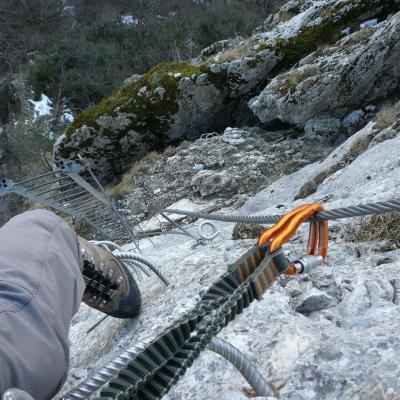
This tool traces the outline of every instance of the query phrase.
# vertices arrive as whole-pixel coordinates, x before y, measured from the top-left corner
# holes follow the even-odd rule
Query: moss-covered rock
[[[176,126],[180,124],[179,117],[180,108],[184,106],[182,96],[182,87],[184,82],[188,86],[196,85],[200,77],[203,77],[203,94],[209,102],[213,102],[207,96],[208,92],[214,96],[219,95],[219,74],[213,73],[205,67],[181,63],[171,63],[157,66],[135,82],[124,86],[116,93],[80,115],[69,127],[64,136],[58,143],[56,147],[56,157],[67,159],[76,158],[78,153],[90,159],[97,170],[101,167],[100,175],[104,176],[117,174],[125,169],[127,156],[129,161],[139,156],[149,149],[156,150],[162,150],[171,140],[181,137],[182,133],[177,134]]]

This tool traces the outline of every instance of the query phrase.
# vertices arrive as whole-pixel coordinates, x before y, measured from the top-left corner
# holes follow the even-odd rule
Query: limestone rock
[[[75,379],[80,380],[81,380],[87,377],[87,373],[88,374],[86,369],[78,368],[72,370],[72,375]]]
[[[319,311],[331,307],[335,305],[335,299],[327,294],[316,288],[313,288],[300,299],[299,304],[296,308],[296,311],[303,313],[310,313],[314,311]]]
[[[210,57],[225,50],[230,47],[237,44],[239,40],[231,39],[225,39],[227,40],[222,40],[214,43],[209,46],[201,51],[201,56],[204,61],[206,60]]]
[[[144,159],[127,174],[112,196],[120,199],[121,206],[136,215],[151,216],[153,211],[167,207],[179,199],[188,198],[201,202],[200,189],[204,176],[197,173],[205,171],[210,175],[230,177],[238,183],[234,185],[217,185],[218,192],[215,192],[215,183],[211,193],[206,196],[219,197],[215,207],[230,206],[237,208],[241,207],[249,197],[280,175],[295,171],[323,157],[331,145],[322,139],[316,142],[314,138],[283,136],[281,131],[274,133],[254,128],[249,129],[227,128],[223,134],[213,133],[202,137],[189,145],[185,143],[174,150],[150,159]],[[202,188],[203,195],[210,190],[208,185]],[[157,196],[153,193],[159,187],[161,191]],[[196,185],[191,183],[196,176]]]
[[[278,390],[280,399],[348,400],[374,398],[376,393],[393,400],[400,391],[399,371],[400,343],[398,328],[400,321],[400,248],[382,253],[377,243],[350,243],[344,236],[341,241],[330,240],[328,264],[304,276],[282,277],[272,284],[261,300],[254,302],[218,334],[247,355],[267,381]],[[71,368],[99,367],[133,343],[153,339],[193,307],[201,294],[221,275],[226,272],[226,266],[232,263],[254,244],[254,240],[231,241],[233,224],[215,222],[221,234],[209,245],[192,248],[192,240],[181,235],[163,235],[153,238],[157,251],[145,239],[140,243],[143,253],[161,266],[173,285],[160,291],[154,277],[138,282],[147,305],[136,320],[131,322],[108,319],[87,335],[81,335],[100,319],[97,312],[83,305],[71,327]],[[267,215],[280,214],[304,203],[322,201],[328,209],[399,197],[400,171],[398,156],[400,152],[400,130],[386,137],[371,123],[330,154],[325,161],[310,164],[294,173],[278,179],[250,198],[239,213]],[[225,360],[208,351],[204,351],[164,398],[168,400],[219,400],[223,398],[243,398],[247,384],[237,371]],[[269,152],[275,151],[271,161],[296,143],[294,139],[277,140],[282,135],[271,135],[277,142],[265,144],[252,131],[230,130],[231,140],[224,141],[218,134],[194,142],[191,151],[188,147],[177,150],[168,162],[163,159],[158,166],[161,174],[172,175],[182,169],[186,158],[191,159],[186,168],[194,174],[191,167],[206,155],[225,154],[229,169],[235,168],[232,159],[235,153],[240,153],[238,159],[243,158],[248,145],[254,146],[250,157],[255,157],[263,144]],[[305,226],[283,248],[291,257],[303,254],[309,234]],[[333,173],[325,175],[311,193],[298,200],[294,199],[302,185],[334,166]],[[337,238],[346,225],[355,223],[356,219],[331,222],[330,237]],[[71,370],[66,389],[77,383]],[[156,177],[153,188],[161,187]],[[240,187],[245,188],[244,179],[240,179]],[[172,178],[163,177],[165,182],[173,182]],[[167,169],[168,164],[176,166],[173,170]],[[239,144],[244,136],[248,143]],[[367,169],[370,179],[364,177]],[[180,207],[191,209],[189,204]]]
[[[385,96],[397,87],[397,83],[400,76],[398,65],[400,61],[400,13],[372,28],[365,28],[367,32],[356,32],[344,38],[331,47],[314,53],[302,62],[300,66],[288,72],[279,75],[272,80],[260,94],[249,102],[249,106],[262,122],[266,123],[277,119],[303,127],[311,119],[327,115],[336,118],[343,118],[356,107]]]
[[[238,183],[234,176],[225,171],[221,172],[212,171],[208,170],[204,170],[197,173],[192,179],[191,184],[195,192],[199,192],[202,197],[204,197],[224,191],[231,191],[237,187]]]
[[[340,128],[340,120],[335,118],[327,117],[323,117],[319,118],[313,118],[307,121],[304,128],[305,133],[309,138],[313,138],[316,140],[321,140],[321,136],[329,137],[330,136],[336,137],[338,135]]]

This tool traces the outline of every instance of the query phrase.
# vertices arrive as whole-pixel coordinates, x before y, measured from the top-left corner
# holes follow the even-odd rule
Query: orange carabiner
[[[270,241],[270,251],[272,252],[280,247],[293,236],[301,224],[309,219],[316,213],[323,210],[322,204],[314,203],[300,206],[286,214],[272,227],[264,232],[260,237],[258,241],[258,245],[262,245]],[[309,258],[302,259],[289,265],[285,273],[287,275],[293,275],[298,273],[299,267],[297,264],[300,264],[301,270],[301,274],[305,269],[309,269],[321,262],[321,259],[325,260],[327,255],[328,247],[328,221],[311,221],[309,236],[307,247],[307,255]],[[319,257],[314,257],[314,259],[310,260],[318,252]],[[309,261],[304,265],[306,259]]]
[[[288,241],[295,233],[301,224],[312,217],[316,213],[323,210],[323,207],[317,203],[307,204],[295,209],[285,215],[272,227],[264,232],[259,239],[258,244],[261,245],[271,240],[270,251],[272,252],[278,248],[284,243]],[[316,245],[317,230],[315,226],[312,230],[312,236],[309,241],[309,245],[314,249]],[[317,234],[326,232],[322,229],[319,229]]]

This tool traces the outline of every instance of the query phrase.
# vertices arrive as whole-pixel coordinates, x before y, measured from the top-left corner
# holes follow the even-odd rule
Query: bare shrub
[[[375,117],[376,126],[381,129],[387,128],[388,127],[394,124],[400,117],[400,101],[391,107],[387,107],[383,108],[379,111]]]
[[[218,62],[222,63],[240,59],[245,57],[251,55],[252,49],[249,48],[249,46],[242,45],[238,45],[231,48],[225,51],[218,56]]]
[[[116,186],[107,188],[106,193],[114,199],[118,200],[128,194],[133,190],[132,183],[135,177],[136,177],[140,174],[145,174],[149,169],[149,161],[150,163],[161,157],[158,153],[153,151],[149,153],[140,160],[134,164],[128,172],[124,174],[120,182]]]

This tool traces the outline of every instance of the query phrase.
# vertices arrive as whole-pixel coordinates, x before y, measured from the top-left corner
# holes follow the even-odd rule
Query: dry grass
[[[327,49],[331,48],[333,46],[329,43],[325,43],[320,45],[319,45],[317,49],[313,54],[314,59],[316,59],[321,56],[327,54],[325,54]]]
[[[260,225],[255,224],[251,225],[239,223],[237,224],[236,224],[232,233],[232,239],[234,240],[251,239],[258,239],[258,238],[261,234],[265,232],[266,228]]]
[[[238,60],[247,56],[251,55],[252,51],[249,47],[250,46],[242,45],[243,46],[238,45],[228,49],[220,54],[219,53],[218,59],[218,63],[230,62],[231,61]]]
[[[365,40],[370,38],[375,31],[375,29],[371,27],[364,27],[353,33],[352,38],[354,40],[358,42],[359,41]]]
[[[398,120],[400,119],[400,101],[391,107],[387,107],[383,108],[379,111],[375,117],[376,126],[381,129],[387,128],[388,127],[392,125]]]
[[[180,143],[178,147],[170,145],[160,154],[154,151],[147,154],[140,160],[136,162],[128,172],[124,174],[120,182],[116,185],[112,187],[108,187],[106,191],[109,196],[116,200],[118,200],[122,198],[133,190],[133,184],[135,177],[141,174],[146,174],[149,170],[150,164],[155,161],[161,158],[168,158],[174,156],[178,151],[189,147],[193,143],[189,141],[185,140]]]
[[[315,64],[311,64],[311,65],[304,67],[300,69],[294,70],[287,73],[283,81],[284,85],[280,85],[279,88],[280,91],[284,90],[285,92],[289,89],[295,90],[298,84],[313,76],[317,75],[319,71],[319,66]],[[316,83],[312,82],[312,86]]]
[[[120,183],[113,187],[110,187],[106,189],[107,194],[114,199],[118,200],[119,199],[131,192],[133,188],[132,185],[134,178],[141,173],[144,174],[148,171],[148,162],[154,161],[160,157],[158,153],[153,151],[144,156],[142,159],[135,163],[129,171],[125,174],[123,176]]]
[[[72,227],[76,234],[88,240],[92,240],[94,237],[96,232],[94,230],[91,226],[84,222],[80,223],[76,223],[72,225]]]
[[[386,241],[393,246],[400,249],[400,213],[396,212],[386,214],[373,216],[372,218],[366,219],[362,219],[361,223],[356,227],[348,228],[346,232],[347,239],[352,241],[373,242]]]
[[[279,11],[278,15],[279,21],[280,22],[286,22],[290,20],[296,16],[298,15],[298,13],[291,11]]]

